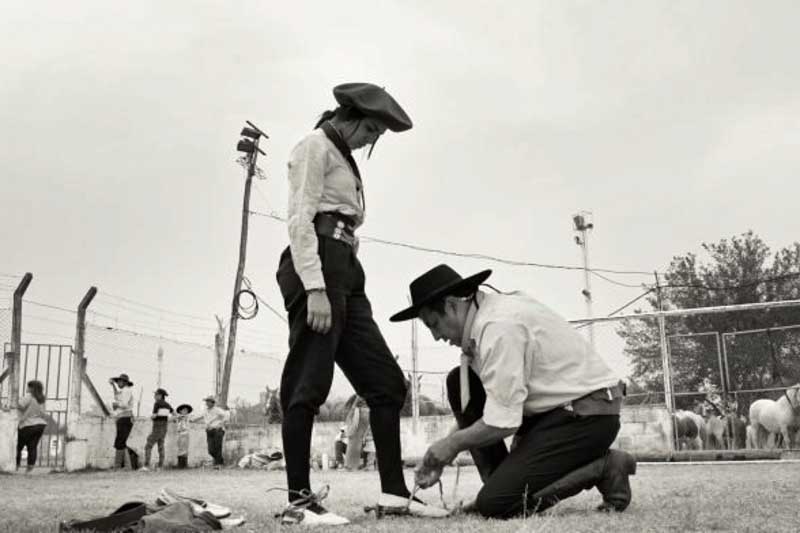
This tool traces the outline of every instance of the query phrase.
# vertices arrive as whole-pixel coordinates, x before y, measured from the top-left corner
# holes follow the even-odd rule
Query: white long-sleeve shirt
[[[321,262],[318,252],[318,240],[313,221],[317,213],[334,211],[353,218],[356,229],[364,222],[364,207],[362,203],[362,182],[354,173],[347,160],[321,129],[315,129],[297,144],[292,151],[288,165],[289,192],[288,225],[291,252],[294,266],[306,290],[325,288]]]
[[[125,387],[121,388],[115,389],[114,398],[114,408],[113,413],[116,418],[131,417],[133,416],[133,409],[134,399],[132,389],[131,387]]]
[[[524,415],[546,412],[598,390],[619,384],[619,377],[584,338],[567,321],[539,302],[523,293],[501,294],[480,294],[479,308],[472,306],[467,318],[462,345],[474,343],[475,349],[471,356],[470,366],[479,377],[486,392],[483,420],[487,425],[504,428],[519,427]]]

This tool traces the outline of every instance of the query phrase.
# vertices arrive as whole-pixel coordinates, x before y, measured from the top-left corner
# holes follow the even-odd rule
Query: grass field
[[[605,515],[592,511],[601,498],[595,489],[565,501],[542,515],[523,520],[488,521],[473,517],[458,517],[439,521],[409,518],[377,519],[363,513],[363,505],[374,503],[379,493],[377,472],[320,472],[312,474],[312,483],[332,485],[327,506],[351,518],[353,524],[343,530],[352,532],[413,533],[456,531],[475,532],[646,532],[677,531],[800,532],[800,463],[773,464],[691,466],[687,465],[640,465],[638,473],[632,480],[634,499],[629,511],[618,515]],[[286,497],[281,493],[264,494],[267,488],[286,485],[283,472],[189,470],[152,473],[112,472],[65,474],[0,475],[0,533],[56,532],[59,520],[108,514],[127,500],[152,501],[160,488],[169,487],[181,493],[197,495],[229,506],[247,518],[247,524],[233,531],[260,532],[282,530],[272,515],[281,509]],[[460,500],[474,496],[480,483],[474,467],[464,467],[457,492]],[[447,469],[444,477],[445,497],[451,499],[456,470]],[[438,490],[434,488],[420,494],[427,502],[438,502]],[[407,470],[407,479],[412,480],[412,471]]]

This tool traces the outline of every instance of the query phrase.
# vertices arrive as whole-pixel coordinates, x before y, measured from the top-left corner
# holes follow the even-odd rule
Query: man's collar
[[[464,350],[470,345],[472,331],[476,315],[480,305],[482,305],[485,299],[485,295],[480,291],[475,294],[475,299],[470,301],[470,306],[465,320],[461,343],[462,350]]]

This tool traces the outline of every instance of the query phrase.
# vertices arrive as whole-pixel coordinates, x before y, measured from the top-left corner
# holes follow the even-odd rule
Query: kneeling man
[[[447,265],[440,265],[414,280],[410,286],[413,306],[391,317],[392,322],[420,318],[431,331],[434,338],[462,348],[461,365],[447,376],[448,397],[458,425],[448,437],[431,444],[417,473],[419,485],[430,486],[437,481],[443,466],[450,463],[459,452],[469,449],[484,484],[471,509],[486,517],[509,518],[528,512],[541,511],[585,489],[598,488],[604,498],[600,510],[624,511],[632,499],[628,476],[635,473],[635,459],[627,453],[609,449],[620,429],[620,409],[625,386],[607,364],[569,323],[541,303],[523,293],[493,294],[478,289],[490,275],[488,270],[464,279]],[[514,435],[510,452],[503,439]]]

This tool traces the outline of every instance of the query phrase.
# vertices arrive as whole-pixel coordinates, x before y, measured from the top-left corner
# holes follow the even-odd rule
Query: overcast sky
[[[286,212],[286,160],[293,145],[310,130],[320,112],[334,106],[331,87],[342,82],[369,81],[385,86],[411,115],[415,128],[402,134],[387,133],[368,162],[359,155],[369,208],[361,234],[424,246],[545,263],[580,265],[580,250],[573,240],[571,216],[582,209],[593,211],[596,228],[590,238],[591,266],[648,272],[665,268],[673,255],[698,250],[699,244],[753,229],[776,249],[798,239],[796,216],[800,138],[799,2],[714,1],[374,2],[134,2],[4,2],[0,10],[0,180],[1,274],[34,273],[29,299],[73,309],[89,286],[138,302],[207,319],[208,333],[161,321],[161,334],[212,343],[214,314],[228,316],[238,249],[243,181],[234,146],[246,118],[270,133],[261,165],[268,177],[253,189],[252,209]],[[360,249],[376,319],[404,366],[408,366],[410,326],[390,324],[387,317],[406,305],[409,281],[444,260],[465,275],[490,266],[496,272],[490,281],[502,290],[524,289],[571,319],[584,316],[581,272],[514,267],[423,253],[366,242]],[[282,308],[274,273],[288,239],[284,224],[252,216],[246,273],[261,298]],[[241,325],[246,347],[283,358],[288,331],[263,307],[257,318]],[[596,314],[606,314],[642,291],[592,279]],[[458,363],[455,349],[435,349],[427,331],[421,331],[421,367],[440,371]],[[279,362],[264,359],[246,371],[248,382],[278,386]],[[179,366],[197,385],[181,394],[204,395],[211,361]],[[152,362],[117,357],[108,364],[142,374],[146,388],[152,380]],[[92,306],[97,313],[118,317],[129,304],[105,295]],[[629,285],[652,281],[651,277],[618,275],[613,278]],[[617,350],[610,336],[597,347]],[[93,369],[103,383],[111,369]],[[137,319],[152,326],[157,313]],[[59,325],[30,322],[39,330]]]

